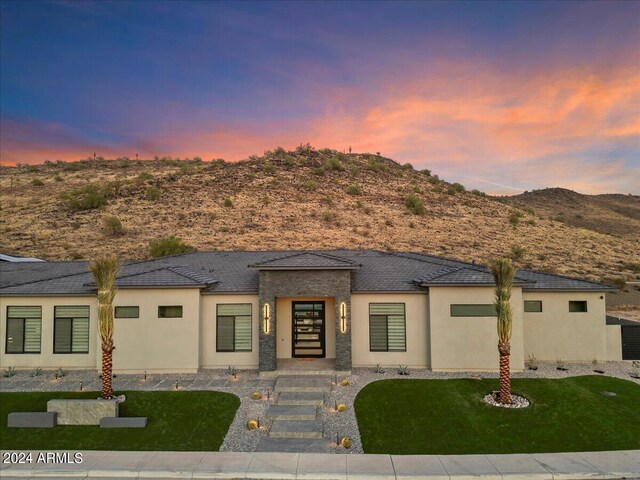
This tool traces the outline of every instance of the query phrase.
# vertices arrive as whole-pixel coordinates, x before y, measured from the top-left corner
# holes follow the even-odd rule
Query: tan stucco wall
[[[494,300],[494,287],[429,287],[430,302],[430,335],[432,339],[431,356],[433,370],[477,370],[488,371],[497,370],[499,366],[499,357],[497,347],[497,317],[450,317],[450,304],[492,304]],[[510,363],[512,371],[524,370],[522,288],[513,288],[511,302],[513,313],[513,320]]]
[[[193,372],[197,370],[199,362],[199,312],[200,290],[190,289],[122,289],[118,291],[114,300],[114,306],[139,306],[140,318],[122,318],[114,319],[114,371],[126,372],[157,371]],[[183,305],[183,318],[158,318],[158,306],[169,306]]]
[[[611,361],[622,361],[622,350],[621,325],[606,325],[605,329],[606,333],[607,351],[607,356],[606,360]]]
[[[325,301],[325,358],[335,358],[335,299],[331,297],[283,297],[276,299],[276,329],[277,333],[276,354],[276,358],[285,359],[292,358],[292,301]]]
[[[59,367],[68,368],[95,368],[100,357],[97,333],[97,298],[88,296],[72,297],[0,297],[0,367],[5,368],[9,367],[20,368],[29,368],[40,367],[46,369],[55,369]],[[90,306],[89,350],[87,354],[53,354],[54,312],[54,307],[65,305],[86,305]],[[6,354],[6,323],[7,306],[42,306],[41,354]]]
[[[225,368],[232,366],[243,369],[258,369],[259,315],[258,295],[202,295],[201,300],[200,358],[200,365],[205,368]],[[252,303],[252,352],[216,352],[216,313],[218,304],[232,304],[235,303]]]
[[[525,353],[526,358],[533,353],[538,360],[547,361],[555,361],[559,359],[570,362],[600,360],[605,360],[607,356],[607,337],[605,332],[606,316],[604,294],[600,292],[524,292],[522,300],[542,300],[542,313],[524,313]],[[568,304],[569,300],[586,300],[588,312],[584,313],[570,313]]]
[[[430,363],[428,324],[428,310],[429,296],[423,293],[415,294],[353,294],[351,299],[352,357],[353,367],[382,365],[387,366],[407,365],[411,367],[428,367]],[[406,319],[406,352],[369,352],[369,303],[404,303]]]

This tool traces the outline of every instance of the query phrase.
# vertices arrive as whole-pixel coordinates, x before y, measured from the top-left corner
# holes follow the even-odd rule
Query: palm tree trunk
[[[503,404],[512,404],[510,381],[510,343],[498,345],[500,360],[500,379],[499,381],[500,385],[499,402]]]
[[[114,395],[113,393],[112,378],[112,363],[113,341],[103,343],[102,348],[102,387],[101,398],[106,399],[112,399]]]

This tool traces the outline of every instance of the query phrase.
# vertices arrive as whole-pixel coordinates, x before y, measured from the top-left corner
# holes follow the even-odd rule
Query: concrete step
[[[278,405],[306,405],[323,406],[325,399],[325,392],[286,392],[286,391],[279,394],[278,399]]]
[[[282,405],[278,404],[269,406],[266,414],[275,420],[316,420],[317,407],[312,405]]]
[[[331,392],[331,377],[323,376],[279,376],[274,387],[274,391],[279,392]]]
[[[280,452],[303,453],[330,453],[330,441],[324,438],[285,438],[269,437],[265,436],[260,439],[255,451],[260,452]]]
[[[323,424],[321,420],[273,420],[269,434],[270,437],[281,438],[322,438],[323,434]]]

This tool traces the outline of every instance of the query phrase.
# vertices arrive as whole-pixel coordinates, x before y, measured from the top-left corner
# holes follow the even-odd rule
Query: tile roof
[[[360,267],[360,265],[348,259],[335,256],[324,253],[310,252],[300,252],[280,257],[274,258],[249,265],[250,268],[256,268],[260,270],[291,270],[303,268],[304,269],[355,269]]]
[[[352,276],[352,291],[357,292],[424,292],[424,285],[493,285],[493,280],[488,269],[484,266],[413,252],[387,252],[375,250],[311,250],[307,251],[226,251],[194,252],[151,260],[130,262],[123,266],[117,284],[123,288],[162,286],[167,287],[174,286],[200,288],[209,293],[258,293],[259,269],[328,269],[343,268],[354,269]],[[95,290],[87,262],[50,262],[20,263],[0,262],[0,295],[52,295],[93,294]],[[518,270],[515,283],[527,290],[581,290],[604,291],[612,287],[589,281],[524,270]]]

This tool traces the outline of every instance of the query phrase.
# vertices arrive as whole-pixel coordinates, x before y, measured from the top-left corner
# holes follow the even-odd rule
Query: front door
[[[292,355],[294,358],[307,357],[314,357],[325,358],[325,302],[321,301],[294,301],[292,304]]]

